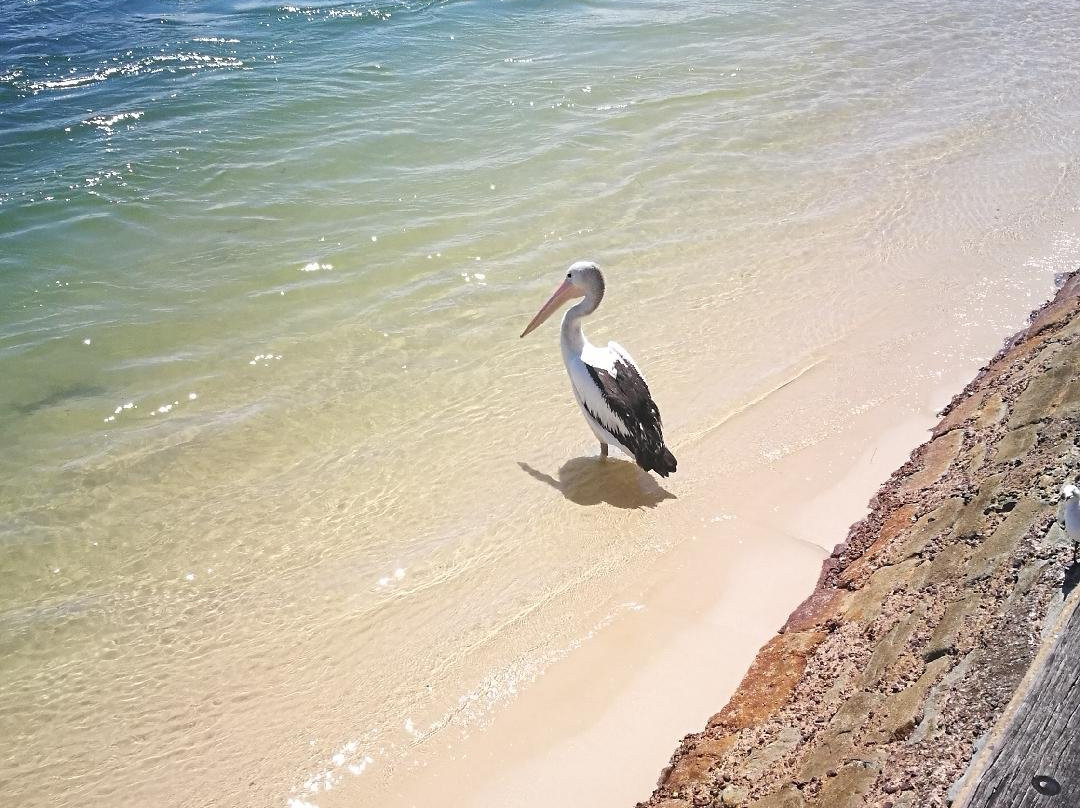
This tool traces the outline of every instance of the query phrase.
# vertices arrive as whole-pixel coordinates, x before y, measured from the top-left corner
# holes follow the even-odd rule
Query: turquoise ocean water
[[[726,470],[757,465],[950,363],[977,361],[985,346],[967,338],[976,325],[1008,330],[1080,253],[1075,229],[1080,129],[1080,17],[1073,2],[592,2],[401,2],[388,4],[3,0],[0,12],[0,794],[13,806],[279,805],[344,793],[355,801],[434,731],[498,704],[613,613],[621,578],[675,542],[659,505],[704,499],[720,466],[686,463],[664,490],[621,469],[634,508],[566,494],[567,459],[595,451],[562,379],[553,327],[516,339],[570,261],[589,256],[608,268],[610,294],[593,327],[628,346],[649,373],[677,450],[720,418],[858,333],[862,380],[831,412],[732,442]]]

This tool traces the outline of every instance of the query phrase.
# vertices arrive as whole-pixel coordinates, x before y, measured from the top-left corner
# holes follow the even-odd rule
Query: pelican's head
[[[1060,492],[1060,500],[1070,500],[1080,498],[1080,488],[1073,484],[1069,483],[1063,485]]]
[[[588,297],[593,303],[592,309],[598,304],[604,293],[604,279],[599,267],[596,263],[589,261],[578,261],[570,266],[562,283],[542,307],[520,336],[524,337],[534,330],[567,301],[579,297]]]

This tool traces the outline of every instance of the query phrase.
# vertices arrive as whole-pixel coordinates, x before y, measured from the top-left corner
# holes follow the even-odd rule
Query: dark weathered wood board
[[[1068,618],[1062,623],[1056,640],[1046,655],[1036,661],[1040,666],[999,741],[992,751],[965,808],[1078,808],[1080,804],[1080,608],[1073,608]]]

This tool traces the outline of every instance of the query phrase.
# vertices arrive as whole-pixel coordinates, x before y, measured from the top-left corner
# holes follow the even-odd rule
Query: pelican
[[[1059,519],[1066,531],[1067,536],[1074,542],[1080,541],[1080,488],[1073,484],[1064,484],[1060,492],[1060,498],[1062,502]]]
[[[563,360],[570,378],[572,391],[586,421],[600,443],[601,458],[607,458],[609,445],[613,445],[632,457],[641,468],[666,477],[676,470],[676,459],[664,444],[660,412],[643,377],[627,351],[614,341],[603,347],[591,344],[582,332],[582,320],[597,309],[605,292],[604,276],[594,262],[580,261],[570,266],[563,282],[522,332],[521,338],[533,331],[565,303],[574,298],[585,298],[566,311],[562,321],[560,342]]]

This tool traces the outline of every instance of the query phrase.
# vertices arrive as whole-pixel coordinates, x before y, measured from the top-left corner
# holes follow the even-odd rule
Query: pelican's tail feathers
[[[637,458],[640,466],[646,471],[654,471],[662,477],[666,477],[677,470],[677,460],[666,446],[661,445],[660,450],[648,458]]]

